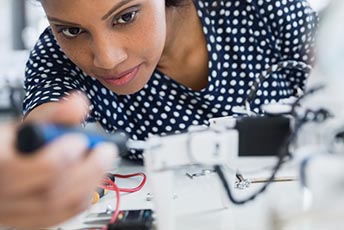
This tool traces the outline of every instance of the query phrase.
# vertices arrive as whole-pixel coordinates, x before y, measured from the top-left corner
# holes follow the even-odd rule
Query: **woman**
[[[110,133],[118,129],[124,130],[134,139],[144,140],[151,134],[177,133],[192,125],[208,124],[209,118],[233,115],[233,107],[243,105],[253,83],[262,71],[281,61],[292,60],[308,63],[313,63],[312,51],[317,18],[316,13],[311,9],[305,0],[278,0],[274,1],[250,0],[243,1],[207,0],[123,0],[101,1],[40,0],[51,25],[43,33],[33,51],[27,64],[25,85],[27,93],[24,103],[24,111],[27,119],[38,119],[53,103],[73,90],[77,89],[85,92],[91,103],[88,121],[98,121],[106,131]],[[308,73],[294,69],[284,69],[274,73],[261,85],[251,106],[255,111],[260,112],[261,105],[295,95],[299,89],[303,89]],[[141,155],[134,151],[129,155],[129,159],[141,159]]]

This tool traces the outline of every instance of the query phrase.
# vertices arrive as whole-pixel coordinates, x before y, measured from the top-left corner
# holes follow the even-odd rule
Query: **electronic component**
[[[109,224],[107,229],[110,230],[152,230],[153,228],[153,211],[150,209],[141,209],[139,210],[125,210],[120,212],[117,218],[115,223],[111,224]]]
[[[285,116],[257,116],[255,117],[244,117],[237,119],[235,128],[238,130],[239,136],[239,156],[279,156],[281,149],[290,135],[291,131],[290,118]],[[287,151],[285,148],[281,151]]]
[[[118,215],[116,220],[114,223],[108,224],[110,218],[114,212],[109,212],[93,214],[88,217],[95,217],[99,219],[85,221],[84,223],[86,225],[107,225],[107,230],[152,230],[154,227],[153,223],[154,219],[153,214],[154,214],[153,210],[149,209],[139,209],[135,210],[121,210]]]

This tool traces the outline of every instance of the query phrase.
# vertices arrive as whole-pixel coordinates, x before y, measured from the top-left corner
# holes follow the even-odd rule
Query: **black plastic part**
[[[110,179],[111,181],[115,182],[115,175],[111,173],[107,173],[106,175],[106,179]]]
[[[16,147],[22,154],[29,154],[34,151],[42,147],[46,142],[44,134],[40,128],[32,123],[28,123],[24,124],[20,127],[19,128],[17,132]]]
[[[239,156],[277,156],[281,153],[281,149],[287,140],[287,138],[291,135],[290,118],[285,116],[262,116],[260,117],[245,117],[238,119],[236,124],[236,128],[239,132]],[[287,151],[286,149],[282,149],[282,151]]]
[[[124,218],[116,220],[116,222],[112,224],[108,224],[107,229],[110,230],[152,230],[153,228],[153,211],[150,209],[141,209],[139,210],[127,210],[123,211],[123,214]]]
[[[115,224],[109,224],[107,229],[110,230],[151,230],[152,228],[152,222],[146,221],[147,222],[132,221],[134,222],[126,223],[122,223],[118,224],[114,223]]]

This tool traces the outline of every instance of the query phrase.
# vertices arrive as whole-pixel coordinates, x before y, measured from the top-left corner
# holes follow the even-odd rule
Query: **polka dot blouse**
[[[118,129],[125,130],[131,138],[143,140],[153,134],[164,135],[168,133],[177,133],[186,129],[191,125],[208,125],[209,118],[228,116],[233,115],[233,106],[243,106],[250,89],[259,74],[273,65],[282,61],[292,60],[307,63],[313,63],[313,58],[314,35],[317,23],[317,15],[304,0],[222,0],[216,5],[213,0],[198,0],[194,2],[203,26],[203,31],[206,37],[209,62],[208,86],[200,91],[195,91],[178,83],[158,70],[154,71],[149,82],[137,93],[129,95],[117,95],[106,88],[97,80],[87,75],[66,57],[54,38],[49,27],[42,34],[33,50],[27,63],[25,84],[26,94],[24,102],[24,114],[45,102],[57,101],[72,90],[78,89],[86,93],[91,103],[88,122],[99,122],[106,131],[111,133]],[[261,105],[295,95],[299,89],[303,89],[309,73],[301,70],[286,68],[271,73],[259,87],[255,99],[251,102],[251,106],[256,112],[260,112]],[[132,150],[129,159],[141,159],[142,155]]]

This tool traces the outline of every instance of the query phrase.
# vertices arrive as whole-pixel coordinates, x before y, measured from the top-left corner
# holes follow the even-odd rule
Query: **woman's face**
[[[166,36],[165,1],[161,0],[42,0],[42,4],[47,16],[56,39],[66,55],[80,68],[89,75],[98,79],[105,87],[118,94],[131,94],[137,92],[147,83],[161,56],[165,43]]]

